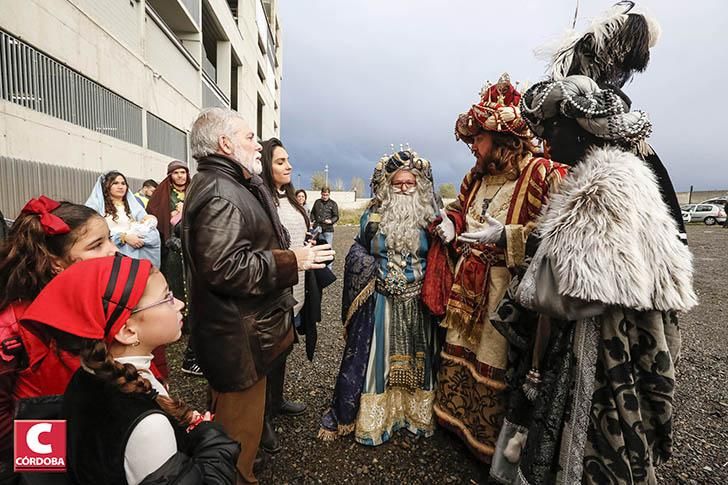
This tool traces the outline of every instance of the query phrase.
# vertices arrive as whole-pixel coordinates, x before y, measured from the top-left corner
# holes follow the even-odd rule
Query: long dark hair
[[[272,168],[274,150],[278,147],[286,149],[278,138],[271,138],[261,143],[263,148],[261,153],[262,173],[263,179],[271,192],[275,196],[278,192],[273,179]],[[306,223],[306,227],[309,227],[310,223],[308,216],[304,207],[296,200],[296,190],[291,182],[282,186],[282,188],[285,193],[286,197],[294,208],[299,211],[304,218]],[[277,197],[275,199],[277,204]]]
[[[12,303],[21,300],[29,301],[34,299],[55,275],[53,267],[53,258],[64,259],[69,249],[84,232],[86,224],[94,217],[100,217],[94,210],[85,206],[62,201],[59,207],[50,212],[61,219],[70,227],[71,231],[65,234],[49,235],[45,233],[40,222],[40,216],[36,214],[21,213],[12,225],[7,238],[0,246],[0,311]]]
[[[105,206],[105,215],[111,215],[113,221],[117,221],[118,217],[114,202],[110,194],[110,188],[115,179],[119,176],[122,177],[127,188],[127,193],[129,190],[129,186],[126,177],[121,173],[117,171],[111,171],[105,174],[102,186]],[[122,198],[126,214],[131,220],[132,216],[128,201],[125,193],[123,198]]]

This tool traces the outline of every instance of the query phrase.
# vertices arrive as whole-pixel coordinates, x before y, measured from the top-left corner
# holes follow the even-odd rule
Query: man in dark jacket
[[[339,220],[338,206],[336,202],[330,198],[330,188],[324,187],[321,191],[321,198],[315,201],[311,214],[312,222],[314,226],[320,226],[322,230],[323,236],[329,244],[333,244],[334,225]]]
[[[298,270],[319,269],[334,256],[329,245],[289,249],[288,234],[280,223],[272,196],[258,175],[261,171],[260,154],[261,147],[249,126],[237,112],[219,107],[203,110],[193,125],[190,136],[193,157],[198,160],[198,172],[187,190],[182,225],[182,241],[185,263],[188,271],[191,335],[198,362],[211,387],[212,410],[227,433],[243,446],[237,465],[242,483],[257,483],[252,469],[261,435],[265,403],[266,375],[275,364],[276,358],[288,350],[293,340],[291,310],[295,303],[291,288],[297,281]]]

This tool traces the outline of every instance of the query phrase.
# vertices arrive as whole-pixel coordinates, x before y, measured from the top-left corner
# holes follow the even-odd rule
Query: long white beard
[[[415,255],[420,243],[420,230],[427,227],[432,210],[427,204],[423,204],[420,197],[417,193],[410,195],[391,193],[389,197],[383,202],[381,212],[382,216],[379,228],[380,232],[385,235],[387,248],[399,252],[407,252]]]

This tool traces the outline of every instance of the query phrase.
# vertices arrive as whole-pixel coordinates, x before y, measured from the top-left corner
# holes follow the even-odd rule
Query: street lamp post
[[[325,174],[325,187],[327,187],[329,186],[328,181],[328,173],[329,169],[328,168],[328,163],[327,165],[326,163],[324,172]]]

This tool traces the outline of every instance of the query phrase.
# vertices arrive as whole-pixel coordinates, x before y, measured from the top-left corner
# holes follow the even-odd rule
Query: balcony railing
[[[147,111],[147,148],[170,156],[176,159],[186,161],[187,159],[187,138],[186,133],[161,119]]]
[[[203,108],[212,107],[230,107],[230,102],[214,81],[210,79],[204,71],[202,74],[202,100]]]
[[[142,146],[142,108],[64,65],[7,33],[0,31],[0,98],[109,136]]]

